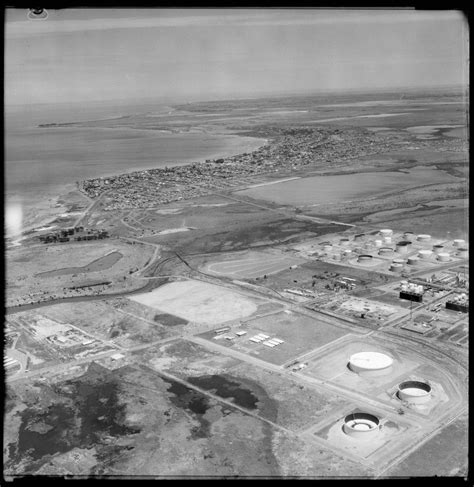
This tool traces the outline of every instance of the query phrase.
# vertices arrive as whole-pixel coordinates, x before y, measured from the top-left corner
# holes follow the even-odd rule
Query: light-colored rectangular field
[[[248,353],[268,362],[280,365],[316,348],[320,347],[347,334],[349,330],[331,323],[323,318],[312,318],[305,315],[293,312],[280,312],[253,320],[247,323],[248,329],[248,334],[237,342],[233,346],[244,352]],[[249,338],[263,331],[271,338],[277,338],[283,340],[284,342],[272,348],[259,343],[253,343]]]
[[[133,296],[128,298],[142,304],[188,320],[194,322],[214,325],[235,319],[240,319],[252,315],[257,309],[257,304],[252,300],[239,293],[226,288],[199,281],[188,280],[169,283],[150,292]]]
[[[203,272],[219,276],[223,275],[234,278],[254,278],[277,273],[292,266],[305,262],[303,259],[290,255],[261,252],[247,252],[235,255],[234,259],[208,263],[202,268]]]

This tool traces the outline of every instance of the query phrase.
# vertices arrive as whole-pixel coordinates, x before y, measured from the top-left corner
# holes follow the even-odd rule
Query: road
[[[66,371],[72,367],[96,361],[110,356],[116,353],[131,353],[147,349],[157,345],[164,344],[168,342],[176,340],[176,337],[171,337],[159,340],[149,343],[135,346],[127,349],[120,348],[115,344],[109,341],[109,346],[114,347],[113,349],[93,355],[78,359],[74,359],[64,363],[51,366],[42,367],[42,368],[19,374],[7,378],[8,382],[14,382],[19,380],[28,379],[46,374],[56,374]]]

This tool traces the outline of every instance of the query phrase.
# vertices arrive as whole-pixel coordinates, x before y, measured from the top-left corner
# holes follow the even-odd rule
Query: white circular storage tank
[[[444,248],[444,246],[442,245],[434,245],[433,248],[433,250],[435,254],[439,254],[443,252]]]
[[[421,242],[427,242],[431,240],[431,236],[427,234],[420,234],[417,236],[417,240]]]
[[[381,229],[379,232],[382,237],[387,237],[392,236],[393,232],[391,229]]]
[[[415,265],[419,264],[419,258],[415,256],[411,256],[413,257],[408,257],[408,262],[407,260],[408,265]]]
[[[389,270],[393,272],[401,272],[403,268],[403,264],[399,263],[392,263],[390,266]]]
[[[383,375],[391,372],[392,368],[393,360],[390,356],[379,352],[365,351],[367,352],[361,352],[351,355],[349,359],[349,368],[354,372],[364,375]]]
[[[327,252],[331,251],[332,249],[332,245],[324,245],[323,248],[324,251]]]
[[[345,246],[349,245],[349,239],[347,238],[341,238],[340,241],[340,245]]]
[[[426,260],[430,258],[432,254],[432,251],[430,250],[420,250],[418,254],[418,256],[422,259]]]
[[[378,252],[379,255],[388,255],[392,253],[393,253],[393,249],[389,247],[381,247]]]
[[[465,247],[466,243],[465,240],[461,239],[456,239],[453,241],[453,245],[456,247]]]
[[[450,259],[450,254],[445,252],[440,252],[442,253],[438,253],[437,258],[438,261],[444,262],[448,262]]]
[[[431,397],[432,388],[428,383],[420,381],[411,380],[405,381],[399,384],[398,389],[397,395],[400,400],[405,401],[412,404],[422,404],[430,401]]]
[[[404,235],[404,239],[406,240],[410,240],[411,242],[414,238],[414,233],[412,232],[405,232]]]
[[[381,247],[383,242],[381,241],[383,240],[377,239],[375,241],[375,246],[377,247]]]
[[[357,413],[352,413],[346,416],[344,420],[343,429],[344,433],[358,440],[369,440],[379,433],[380,429],[380,419],[376,416],[369,413],[359,412]]]
[[[392,260],[392,263],[400,264],[404,264],[405,262],[405,260],[400,258],[396,258]]]

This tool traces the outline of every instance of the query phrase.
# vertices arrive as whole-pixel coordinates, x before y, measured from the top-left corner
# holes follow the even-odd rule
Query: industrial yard
[[[345,109],[311,97],[279,99],[280,109],[325,106],[325,112],[304,112],[273,124],[274,110],[264,100],[257,124],[250,116],[249,101],[221,102],[229,114],[223,115],[212,102],[186,105],[187,114],[176,113],[173,123],[215,127],[222,117],[227,131],[266,138],[267,145],[251,153],[171,169],[153,170],[80,182],[78,188],[90,203],[75,219],[83,230],[63,236],[71,222],[61,230],[41,227],[6,252],[6,391],[4,459],[5,475],[207,476],[244,477],[375,478],[438,475],[465,476],[467,472],[467,442],[469,309],[468,168],[463,114],[458,95],[421,95],[408,101],[391,98],[382,109],[394,117],[369,118],[359,105]],[[80,123],[109,128],[144,122],[137,117]],[[380,107],[374,94],[355,100],[377,113]],[[85,228],[94,236],[106,231],[106,238],[81,239]]]

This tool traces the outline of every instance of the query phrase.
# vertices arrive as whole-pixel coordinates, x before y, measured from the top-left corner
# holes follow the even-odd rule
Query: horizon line
[[[341,88],[329,89],[331,88],[296,91],[256,92],[252,93],[231,93],[219,95],[205,95],[201,98],[197,98],[200,94],[188,94],[180,96],[169,95],[160,97],[156,96],[121,98],[99,99],[90,99],[90,103],[124,103],[144,101],[158,101],[184,104],[191,103],[234,100],[245,100],[269,98],[278,98],[288,96],[304,96],[329,94],[360,93],[362,94],[374,92],[381,92],[392,93],[398,90],[412,90],[410,91],[428,90],[457,89],[463,91],[469,88],[468,84],[462,82],[454,84],[422,85],[408,85],[362,88]],[[20,103],[9,103],[4,98],[4,107],[9,108],[48,105],[71,105],[88,103],[88,100],[70,101],[58,101],[54,100],[46,102]]]

